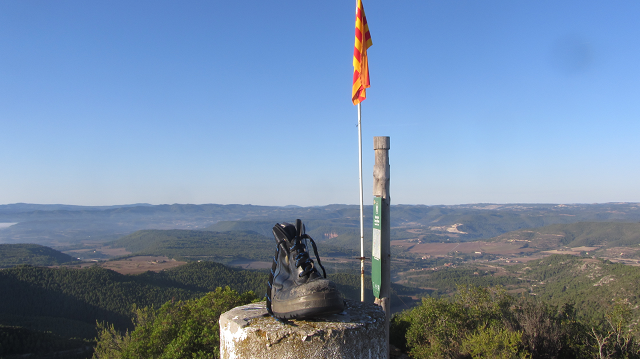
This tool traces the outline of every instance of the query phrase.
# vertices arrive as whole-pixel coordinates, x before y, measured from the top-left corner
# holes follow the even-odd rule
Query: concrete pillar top
[[[251,304],[234,308],[220,316],[220,344],[221,358],[226,359],[236,358],[240,359],[251,358],[267,359],[272,358],[388,358],[388,350],[384,334],[385,314],[379,306],[369,303],[346,301],[345,309],[342,313],[306,320],[297,320],[279,321],[268,315],[265,302]]]

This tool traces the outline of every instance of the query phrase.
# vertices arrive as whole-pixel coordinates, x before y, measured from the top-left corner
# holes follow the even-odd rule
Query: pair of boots
[[[274,226],[273,231],[277,246],[267,287],[267,309],[270,314],[279,319],[300,319],[329,314],[339,313],[344,310],[344,301],[334,283],[326,279],[326,273],[324,268],[321,264],[316,245],[312,238],[305,233],[305,228],[299,218],[295,225],[288,223],[279,223]],[[312,244],[318,265],[322,270],[322,275],[317,269],[307,250],[308,241]]]

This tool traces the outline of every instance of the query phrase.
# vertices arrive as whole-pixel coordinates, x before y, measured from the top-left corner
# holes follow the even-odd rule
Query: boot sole
[[[324,315],[340,313],[344,310],[344,301],[341,295],[337,293],[314,293],[301,297],[284,301],[272,302],[272,309],[274,317],[281,319],[301,319]]]

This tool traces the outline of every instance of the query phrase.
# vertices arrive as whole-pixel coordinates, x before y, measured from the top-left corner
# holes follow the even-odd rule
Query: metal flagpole
[[[362,144],[361,121],[361,103],[358,103],[358,122],[359,144],[359,173],[360,195],[360,227],[361,261],[361,302],[365,302],[365,283],[364,270],[365,266],[364,245],[364,235],[363,212],[363,191],[362,168]]]

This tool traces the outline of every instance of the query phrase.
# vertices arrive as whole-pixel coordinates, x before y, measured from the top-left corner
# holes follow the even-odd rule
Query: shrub
[[[139,309],[134,308],[134,330],[121,335],[114,329],[113,325],[98,324],[98,342],[94,355],[94,359],[181,358],[219,358],[219,332],[218,319],[221,314],[235,307],[253,302],[258,299],[252,291],[241,294],[227,287],[217,289],[198,299],[175,302],[167,302],[157,310],[147,307]]]

